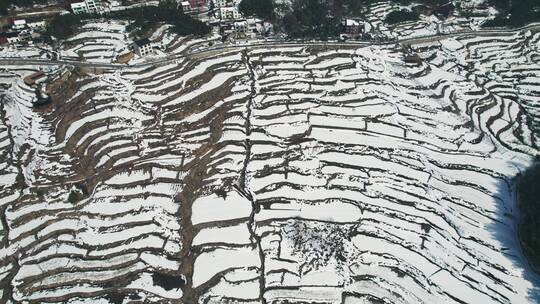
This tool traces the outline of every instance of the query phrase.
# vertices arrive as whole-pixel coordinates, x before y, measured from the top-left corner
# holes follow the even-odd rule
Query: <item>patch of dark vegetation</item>
[[[110,302],[108,303],[117,304],[122,304],[124,301],[125,296],[123,294],[116,292],[112,292],[108,294],[104,297]]]
[[[227,192],[226,190],[221,188],[222,189],[217,189],[215,190],[215,194],[219,197],[223,198],[225,200],[227,197]]]
[[[540,157],[537,156],[533,165],[528,168],[520,179],[518,187],[521,218],[519,230],[520,240],[522,247],[532,266],[537,272],[540,272],[540,228],[540,203]]]
[[[174,289],[180,288],[184,286],[185,285],[185,281],[181,277],[162,273],[158,273],[156,272],[152,274],[152,276],[154,284],[161,286],[164,289],[168,291]]]
[[[340,19],[335,16],[329,16],[327,2],[323,0],[297,0],[293,2],[292,11],[285,15],[281,21],[283,28],[288,35],[293,38],[310,38],[314,37],[324,40],[338,35],[340,31]]]
[[[49,0],[0,0],[0,15],[7,15],[8,11],[8,9],[12,7],[12,6],[23,7],[31,7],[34,5],[44,5],[50,2]]]
[[[483,26],[486,27],[518,27],[523,26],[529,23],[540,21],[540,1],[536,0],[489,0],[489,4],[495,7],[500,13],[495,19],[487,21]]]
[[[245,16],[256,16],[264,20],[268,20],[272,19],[274,9],[273,0],[241,0],[239,7],[240,12]]]
[[[394,24],[407,21],[415,21],[419,19],[419,14],[416,12],[404,9],[397,11],[393,11],[388,14],[385,19],[385,22],[389,24]]]
[[[368,11],[371,4],[381,0],[292,0],[290,7],[279,4],[272,4],[272,0],[243,0],[240,4],[241,12],[246,15],[259,17],[266,20],[271,20],[278,30],[285,32],[290,38],[314,38],[325,40],[331,37],[336,37],[342,29],[341,23],[343,19],[351,17],[364,17]],[[446,0],[421,0],[423,1],[413,1],[427,11],[440,15],[448,16],[448,9],[454,10],[454,6],[448,6],[449,2]],[[401,11],[390,13],[386,22],[392,23],[396,23],[404,21],[418,20],[419,12],[408,10],[401,10]],[[413,2],[409,0],[393,0],[393,2],[403,5],[408,5]],[[275,13],[275,9],[282,11],[280,17]]]
[[[69,203],[74,204],[80,201],[86,197],[88,196],[88,192],[87,188],[85,184],[81,182],[74,184],[70,191],[67,199]]]
[[[158,6],[150,6],[130,8],[125,10],[113,11],[101,14],[68,14],[56,16],[50,23],[47,29],[47,35],[61,39],[65,39],[74,34],[76,30],[83,21],[95,19],[129,20],[130,24],[127,30],[134,31],[137,36],[147,31],[159,23],[167,23],[173,25],[173,29],[175,33],[182,36],[191,35],[201,36],[210,33],[210,27],[204,23],[185,14],[174,0],[161,1]]]

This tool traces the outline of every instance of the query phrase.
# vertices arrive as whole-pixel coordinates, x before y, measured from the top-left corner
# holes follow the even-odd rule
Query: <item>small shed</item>
[[[29,86],[32,86],[39,83],[43,82],[47,79],[47,75],[43,72],[42,71],[38,71],[24,78],[24,83]]]

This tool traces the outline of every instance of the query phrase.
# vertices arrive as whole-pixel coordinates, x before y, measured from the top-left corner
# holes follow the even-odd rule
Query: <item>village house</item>
[[[101,2],[101,6],[102,10],[110,10],[115,7],[121,6],[121,4],[119,1],[113,0],[102,0]]]
[[[256,18],[247,18],[246,20],[248,31],[252,33],[263,34],[264,34],[265,30],[264,26],[264,22],[260,19]]]
[[[12,29],[16,30],[20,30],[26,28],[27,24],[25,19],[20,19],[16,20],[13,20]]]
[[[207,6],[207,1],[205,0],[189,0],[190,9],[193,10],[201,10],[206,8]]]
[[[31,45],[33,43],[32,38],[32,31],[28,29],[24,29],[26,30],[23,30],[18,33],[19,41],[24,42],[30,42]]]
[[[75,14],[84,13],[88,12],[87,11],[86,3],[83,1],[75,1],[77,2],[72,2],[70,3],[70,7],[71,11]]]
[[[101,0],[85,0],[86,5],[89,13],[98,13],[102,11],[102,5]]]
[[[15,32],[3,32],[1,33],[0,34],[0,44],[13,43],[21,42],[20,41],[19,33]]]
[[[246,21],[236,21],[235,23],[234,21],[234,26],[235,32],[240,33],[246,33],[248,30],[248,25]]]
[[[46,24],[45,20],[38,18],[33,18],[29,19],[21,19],[13,20],[12,25],[12,29],[17,30],[21,30],[29,28],[30,29],[34,29],[43,28],[47,25]]]
[[[183,12],[187,12],[191,11],[191,5],[189,1],[183,1],[182,0],[181,5]]]
[[[135,53],[139,56],[145,56],[153,52],[153,49],[151,41],[147,38],[143,38],[138,40],[134,42],[133,49]]]
[[[103,11],[102,1],[100,0],[75,0],[70,3],[70,7],[71,11],[75,14],[84,13],[99,13]]]
[[[234,28],[233,24],[229,23],[221,23],[220,26],[220,33],[222,36],[226,36],[231,34],[234,32]]]
[[[358,22],[354,20],[350,19],[345,19],[347,20],[342,21],[342,37],[349,39],[355,39],[361,36],[364,31],[364,26]]]
[[[224,7],[231,5],[232,5],[232,1],[228,0],[212,0],[217,8]]]
[[[220,7],[219,12],[220,19],[225,20],[232,20],[239,19],[242,17],[238,10],[238,7]]]
[[[263,22],[263,35],[265,35],[272,34],[274,30],[273,25],[272,23],[268,22],[264,21],[266,22]]]
[[[27,23],[28,28],[32,29],[45,28],[46,26],[46,21],[44,20],[39,20],[35,19],[37,20],[28,20]]]

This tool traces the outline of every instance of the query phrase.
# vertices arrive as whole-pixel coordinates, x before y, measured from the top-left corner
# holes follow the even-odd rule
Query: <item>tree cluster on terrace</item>
[[[537,157],[534,163],[523,175],[520,180],[518,189],[519,193],[521,220],[519,229],[520,233],[520,240],[525,253],[528,257],[534,269],[538,272],[540,272],[540,230],[537,228],[540,227],[540,187],[537,186],[540,185],[540,157]]]

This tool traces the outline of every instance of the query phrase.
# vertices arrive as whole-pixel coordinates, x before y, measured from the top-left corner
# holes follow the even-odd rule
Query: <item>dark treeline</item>
[[[272,0],[244,0],[240,2],[239,8],[240,12],[245,16],[256,16],[264,20],[272,20],[274,16],[274,5]]]
[[[518,27],[533,22],[540,22],[540,0],[489,0],[489,4],[492,5],[498,9],[500,13],[495,19],[489,21],[484,24],[485,27],[494,27],[503,26]]]
[[[242,0],[240,7],[240,11],[246,16],[256,16],[265,20],[269,20],[281,30],[293,38],[311,38],[326,39],[330,37],[336,37],[340,31],[340,24],[343,18],[355,16],[361,17],[366,11],[370,4],[380,2],[380,0],[293,0],[292,5],[281,17],[275,14],[274,0]],[[392,13],[387,21],[391,23],[418,19],[418,14],[410,11],[405,10]],[[448,3],[448,0],[421,0],[413,2],[427,6],[437,6]],[[414,1],[407,0],[392,0],[395,2],[406,6]]]
[[[520,229],[520,238],[523,249],[529,260],[538,273],[540,270],[540,188],[540,157],[537,157],[534,163],[523,175],[520,180],[518,189],[519,193],[521,218]]]
[[[316,37],[320,39],[325,39],[339,34],[339,25],[340,21],[338,17],[328,15],[328,8],[324,0],[297,0],[293,2],[292,11],[284,16],[282,22],[283,29],[293,38],[306,37]]]
[[[158,7],[152,6],[132,8],[124,10],[109,12],[102,14],[72,14],[60,15],[54,18],[50,23],[47,31],[48,35],[63,39],[73,35],[76,29],[84,20],[105,18],[106,19],[113,19],[130,20],[129,30],[133,30],[139,34],[143,33],[150,29],[160,22],[171,24],[175,32],[180,35],[204,35],[209,33],[210,29],[206,24],[183,13],[174,0],[161,2]]]
[[[385,19],[385,22],[389,24],[393,24],[401,22],[408,21],[418,20],[419,18],[419,14],[415,12],[408,10],[400,10],[396,11],[393,11],[388,14]]]

